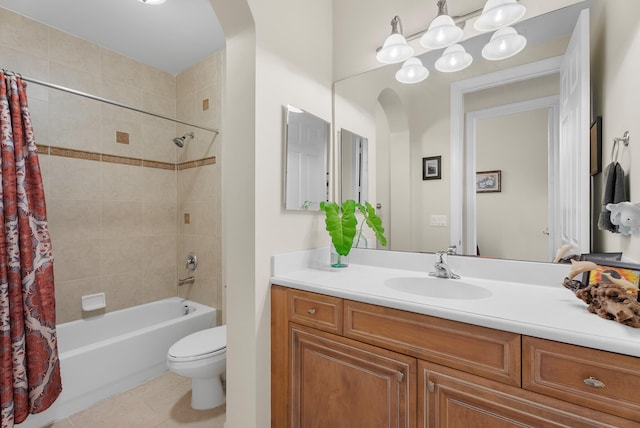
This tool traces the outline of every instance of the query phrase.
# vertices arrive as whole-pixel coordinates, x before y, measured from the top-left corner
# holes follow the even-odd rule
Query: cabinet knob
[[[311,308],[307,310],[308,314],[313,315],[316,313],[316,309],[315,308]]]
[[[427,383],[427,387],[429,392],[434,392],[435,390],[435,383],[432,381],[428,381]]]
[[[583,380],[583,381],[586,385],[591,387],[600,389],[605,388],[605,384],[601,381],[592,376],[590,376],[590,377]]]
[[[400,372],[398,372],[396,373],[397,377],[398,383],[401,383],[403,381],[404,377],[404,373]]]

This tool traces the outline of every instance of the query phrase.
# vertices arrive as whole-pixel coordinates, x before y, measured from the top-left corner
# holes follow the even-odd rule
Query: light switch
[[[432,215],[431,218],[431,226],[440,227],[446,227],[448,223],[448,219],[446,215]]]

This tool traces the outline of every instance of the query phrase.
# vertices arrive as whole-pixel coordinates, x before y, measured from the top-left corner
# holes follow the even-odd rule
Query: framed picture
[[[585,288],[586,287],[591,284],[613,282],[608,277],[615,279],[623,279],[637,286],[640,282],[640,265],[611,260],[597,259],[592,259],[590,260],[598,265],[598,269],[583,273],[582,282]]]
[[[598,116],[594,122],[591,126],[590,131],[590,175],[592,176],[602,172],[602,117]]]
[[[441,156],[434,156],[432,157],[428,157],[422,158],[422,170],[423,180],[441,179]]]
[[[494,171],[489,171],[477,172],[476,177],[476,193],[482,193],[501,192],[501,170],[496,170]]]

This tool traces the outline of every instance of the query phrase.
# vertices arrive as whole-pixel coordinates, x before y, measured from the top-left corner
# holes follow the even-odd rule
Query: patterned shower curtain
[[[48,408],[62,391],[56,336],[53,261],[51,243],[47,225],[45,201],[39,163],[26,96],[25,85],[18,76],[0,71],[0,144],[2,185],[0,189],[0,403],[0,427],[8,428],[25,420],[30,413],[38,413]]]

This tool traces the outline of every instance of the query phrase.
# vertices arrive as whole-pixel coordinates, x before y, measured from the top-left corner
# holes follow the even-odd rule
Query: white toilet
[[[199,410],[210,409],[224,404],[225,398],[221,378],[225,374],[226,366],[226,325],[224,325],[195,332],[179,340],[170,347],[167,357],[167,364],[169,369],[176,374],[192,379],[192,408]]]

